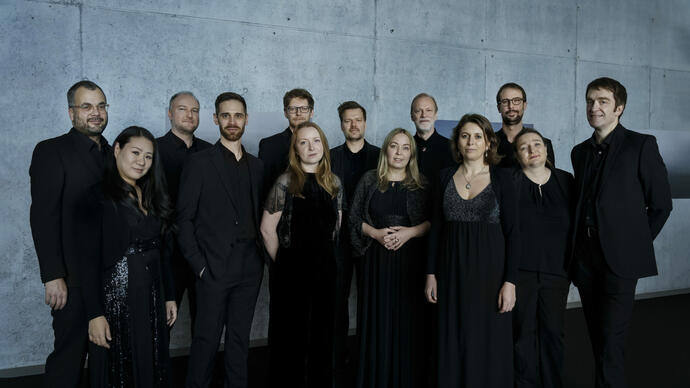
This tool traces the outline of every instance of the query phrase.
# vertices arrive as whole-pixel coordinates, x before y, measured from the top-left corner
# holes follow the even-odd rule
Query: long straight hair
[[[377,170],[378,187],[380,192],[384,192],[387,190],[389,181],[388,176],[389,169],[387,151],[393,138],[399,134],[404,134],[408,139],[410,143],[410,158],[405,168],[406,175],[404,180],[402,181],[402,185],[411,191],[423,188],[424,184],[423,179],[419,172],[417,158],[417,150],[416,143],[412,135],[406,130],[402,128],[395,128],[388,133],[382,145],[379,156]]]
[[[303,122],[296,127],[292,135],[290,143],[289,154],[288,172],[290,176],[290,180],[288,190],[292,195],[302,198],[304,198],[302,193],[306,177],[305,173],[302,168],[296,149],[296,141],[298,132],[305,128],[313,128],[317,130],[323,147],[323,155],[316,168],[315,177],[318,184],[334,198],[338,193],[339,188],[336,184],[336,175],[332,173],[330,160],[329,147],[327,139],[322,129],[316,124],[312,122]]]
[[[141,214],[135,188],[123,180],[119,172],[114,154],[114,148],[117,144],[121,150],[132,138],[142,137],[150,141],[154,147],[152,165],[144,176],[137,180],[137,184],[140,188],[142,193],[141,206],[149,213],[161,219],[163,223],[163,231],[169,230],[172,226],[173,213],[169,198],[164,174],[156,141],[152,134],[146,128],[131,126],[122,131],[113,142],[113,151],[107,156],[102,187],[105,198],[136,210],[136,214]]]

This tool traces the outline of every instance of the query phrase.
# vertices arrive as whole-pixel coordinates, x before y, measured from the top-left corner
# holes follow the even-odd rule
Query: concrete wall
[[[0,369],[42,364],[52,347],[52,334],[28,223],[29,193],[28,170],[32,149],[39,140],[61,134],[70,127],[64,93],[77,79],[88,78],[103,86],[111,106],[110,123],[104,135],[111,140],[124,126],[139,124],[159,135],[166,131],[165,111],[169,95],[184,88],[195,92],[202,102],[202,126],[212,126],[210,114],[215,96],[227,89],[246,96],[250,112],[280,112],[283,92],[294,87],[307,87],[316,98],[315,121],[325,128],[333,146],[342,142],[336,111],[338,103],[353,98],[369,109],[367,138],[377,143],[395,126],[410,128],[409,102],[421,90],[437,97],[440,119],[456,119],[470,110],[500,121],[493,98],[499,85],[510,80],[524,85],[530,100],[525,119],[554,139],[557,165],[570,170],[569,149],[592,133],[584,115],[584,87],[594,77],[606,75],[619,79],[628,88],[629,102],[622,122],[631,129],[687,130],[690,77],[690,4],[685,0],[576,0],[528,0],[516,2],[506,0],[400,1],[390,0],[260,1],[182,0],[100,0],[44,1],[0,0],[0,122],[4,123],[0,154],[0,188],[2,199],[0,234],[0,297],[5,306],[0,318]],[[674,212],[656,243],[660,276],[639,281],[638,292],[650,292],[690,287],[689,238],[690,202],[675,199]],[[264,291],[257,310],[253,338],[266,336],[266,295]],[[188,322],[183,315],[174,332],[173,347],[187,347]],[[256,137],[248,130],[247,142],[255,153]]]

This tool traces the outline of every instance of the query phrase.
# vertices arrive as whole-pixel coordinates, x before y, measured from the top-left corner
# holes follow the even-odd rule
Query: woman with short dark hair
[[[547,148],[543,137],[536,129],[524,128],[514,139],[515,154],[521,168],[514,171],[515,183],[519,199],[522,252],[518,269],[517,301],[513,315],[513,326],[515,369],[515,386],[519,388],[540,386],[557,388],[562,386],[564,336],[563,329],[565,311],[570,282],[565,268],[566,258],[569,252],[572,222],[574,177],[569,173],[553,167],[548,160]]]
[[[114,140],[113,153],[108,157],[102,185],[86,203],[86,218],[95,221],[88,237],[101,242],[100,256],[83,263],[85,306],[88,319],[89,340],[99,347],[91,346],[89,365],[92,387],[130,387],[134,386],[165,387],[171,385],[168,349],[168,327],[175,322],[177,314],[169,260],[168,238],[172,225],[171,216],[172,212],[166,192],[165,181],[155,140],[149,131],[140,127],[128,127]]]

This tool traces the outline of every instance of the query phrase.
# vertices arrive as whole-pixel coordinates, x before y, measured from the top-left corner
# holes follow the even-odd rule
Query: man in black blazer
[[[38,143],[34,150],[30,168],[32,202],[30,212],[30,222],[41,274],[41,279],[45,287],[45,303],[50,306],[53,318],[54,350],[47,358],[45,369],[45,386],[66,387],[75,387],[79,385],[87,349],[87,321],[81,293],[80,262],[98,255],[92,242],[83,240],[84,228],[89,226],[88,215],[82,207],[90,187],[101,181],[105,158],[110,148],[102,133],[108,122],[107,104],[105,95],[100,87],[91,81],[79,81],[67,91],[68,111],[73,127],[68,133]]]
[[[290,140],[293,132],[297,125],[303,122],[310,121],[313,116],[314,110],[314,100],[311,94],[307,90],[298,88],[289,91],[283,96],[284,114],[289,124],[287,128],[281,132],[260,140],[258,156],[264,163],[265,172],[264,181],[264,191],[262,195],[262,201],[275,182],[278,176],[285,172],[288,162],[288,155]]]
[[[377,168],[380,148],[370,144],[364,138],[366,127],[366,109],[355,101],[345,101],[338,108],[341,126],[345,139],[344,143],[330,150],[332,172],[338,176],[344,188],[345,196],[345,205],[343,211],[343,220],[348,220],[348,213],[355,189],[361,177],[366,171]],[[349,227],[341,227],[340,243],[337,264],[337,283],[335,342],[336,374],[344,374],[347,355],[346,347],[349,325],[349,318],[348,303],[354,267],[356,260],[352,255],[349,231]],[[360,270],[357,270],[359,280]]]
[[[212,146],[211,144],[193,135],[199,124],[199,111],[200,105],[198,99],[190,91],[182,91],[175,94],[170,98],[168,116],[172,128],[163,136],[156,139],[166,177],[171,203],[175,206],[178,197],[180,177],[184,164],[191,155]],[[171,263],[173,278],[175,286],[175,300],[178,308],[182,300],[185,290],[187,290],[192,334],[196,315],[196,296],[194,286],[196,276],[182,256],[179,246],[175,240],[171,258]]]
[[[594,353],[596,372],[596,387],[625,387],[624,358],[625,335],[631,319],[637,279],[657,274],[653,242],[670,214],[672,203],[667,172],[654,137],[627,130],[619,122],[627,100],[626,90],[618,81],[608,78],[599,78],[589,84],[586,92],[587,118],[594,131],[592,137],[574,147],[571,154],[578,198],[575,217],[574,251],[569,267],[574,284],[578,287]]]
[[[502,85],[499,89],[496,96],[497,109],[502,118],[502,128],[496,134],[499,141],[498,148],[498,153],[503,156],[498,167],[511,168],[518,168],[519,164],[515,156],[514,148],[512,143],[517,135],[523,128],[523,116],[527,106],[527,99],[525,90],[518,84],[512,82]],[[555,155],[551,140],[544,137],[544,142],[547,149],[547,158],[553,168],[555,166]]]
[[[178,242],[183,254],[196,276],[197,312],[186,383],[187,387],[207,387],[210,383],[214,361],[224,326],[226,331],[224,362],[226,387],[247,387],[247,357],[252,319],[263,273],[265,253],[259,230],[262,209],[259,196],[262,189],[264,163],[244,150],[241,140],[248,118],[245,99],[237,93],[227,92],[216,97],[214,121],[220,128],[221,139],[212,147],[192,155],[183,169],[177,206]]]

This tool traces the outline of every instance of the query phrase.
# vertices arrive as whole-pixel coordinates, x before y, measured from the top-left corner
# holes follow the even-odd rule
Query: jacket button
[[[239,223],[236,219],[235,224],[235,225],[239,225]]]

